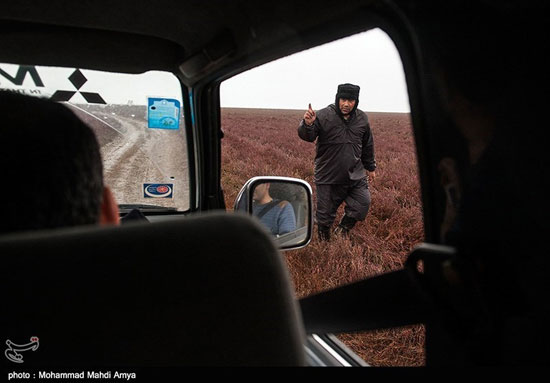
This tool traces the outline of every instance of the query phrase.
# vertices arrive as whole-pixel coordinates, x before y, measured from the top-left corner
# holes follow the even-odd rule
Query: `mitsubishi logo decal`
[[[79,69],[75,69],[75,70],[68,79],[76,87],[76,91],[57,90],[51,97],[51,100],[58,102],[68,102],[74,95],[78,93],[82,95],[85,100],[89,103],[100,104],[106,104],[103,98],[97,93],[87,92],[83,92],[79,90],[88,80],[86,78]]]

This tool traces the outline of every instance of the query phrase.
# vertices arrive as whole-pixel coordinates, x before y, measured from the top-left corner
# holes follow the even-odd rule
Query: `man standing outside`
[[[314,178],[317,194],[317,207],[316,216],[319,238],[323,240],[329,240],[332,226],[339,206],[345,201],[345,214],[335,231],[347,235],[357,222],[365,220],[370,206],[371,200],[368,181],[374,181],[376,166],[373,137],[367,115],[358,108],[360,86],[347,83],[338,86],[335,102],[327,107],[316,112],[312,109],[310,104],[298,129],[298,134],[301,139],[312,143],[316,140],[315,174]]]

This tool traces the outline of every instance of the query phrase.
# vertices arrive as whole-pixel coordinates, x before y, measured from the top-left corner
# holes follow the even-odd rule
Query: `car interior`
[[[117,227],[86,227],[0,235],[0,249],[3,310],[0,341],[27,342],[31,336],[40,336],[41,354],[25,355],[25,366],[55,367],[112,366],[141,367],[206,366],[361,366],[366,364],[332,337],[332,333],[376,330],[421,323],[426,327],[426,366],[545,364],[548,353],[548,275],[546,179],[548,164],[543,137],[549,89],[547,12],[542,2],[477,0],[473,2],[398,0],[315,1],[157,1],[153,3],[133,0],[81,2],[21,0],[3,4],[0,13],[0,63],[17,66],[12,73],[0,72],[0,87],[18,81],[16,68],[26,68],[20,75],[32,78],[32,67],[75,68],[134,76],[150,72],[169,73],[177,88],[169,97],[181,103],[180,139],[186,141],[185,170],[179,175],[160,165],[164,177],[159,194],[185,176],[189,183],[182,204],[141,209],[149,223],[133,222]],[[407,81],[421,185],[425,243],[412,251],[404,268],[297,300],[283,259],[284,251],[309,244],[313,229],[311,190],[296,180],[309,199],[301,205],[291,200],[306,233],[287,248],[281,247],[248,215],[226,212],[221,176],[220,84],[228,78],[276,59],[373,28],[385,30],[400,52]],[[441,181],[441,160],[450,157],[457,162],[465,197],[460,206],[460,219],[448,236],[440,231],[450,202]],[[140,197],[121,207],[122,215],[147,202]],[[485,148],[486,127],[496,138]],[[242,192],[250,200],[254,189],[248,186]],[[3,359],[4,366],[14,367],[13,360]]]

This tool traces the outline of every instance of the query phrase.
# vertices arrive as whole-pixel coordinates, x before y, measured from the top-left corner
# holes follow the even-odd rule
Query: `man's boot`
[[[323,241],[329,241],[330,239],[330,227],[328,226],[318,225],[318,235],[320,240]]]
[[[355,225],[357,221],[357,220],[346,215],[345,214],[335,230],[335,234],[345,236],[343,237],[347,237],[349,236],[349,232]]]

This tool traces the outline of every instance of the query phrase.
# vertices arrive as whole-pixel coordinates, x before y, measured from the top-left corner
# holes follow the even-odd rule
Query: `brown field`
[[[371,113],[369,117],[373,132],[378,166],[376,181],[371,184],[372,204],[367,220],[357,225],[351,239],[336,238],[328,244],[321,244],[316,238],[305,248],[284,253],[298,297],[302,297],[361,279],[401,268],[410,250],[417,244],[423,241],[423,227],[416,156],[409,113]],[[313,186],[315,202],[315,188],[313,182],[313,162],[316,145],[300,140],[297,134],[297,127],[305,111],[297,110],[235,109],[224,108],[222,112],[222,128],[225,134],[222,146],[222,186],[225,192],[226,205],[231,208],[241,186],[252,176],[273,175],[302,178]],[[402,328],[363,333],[339,334],[341,340],[372,366],[424,366],[424,330],[421,325]],[[342,206],[336,220],[344,213]],[[362,303],[368,306],[368,298]]]

